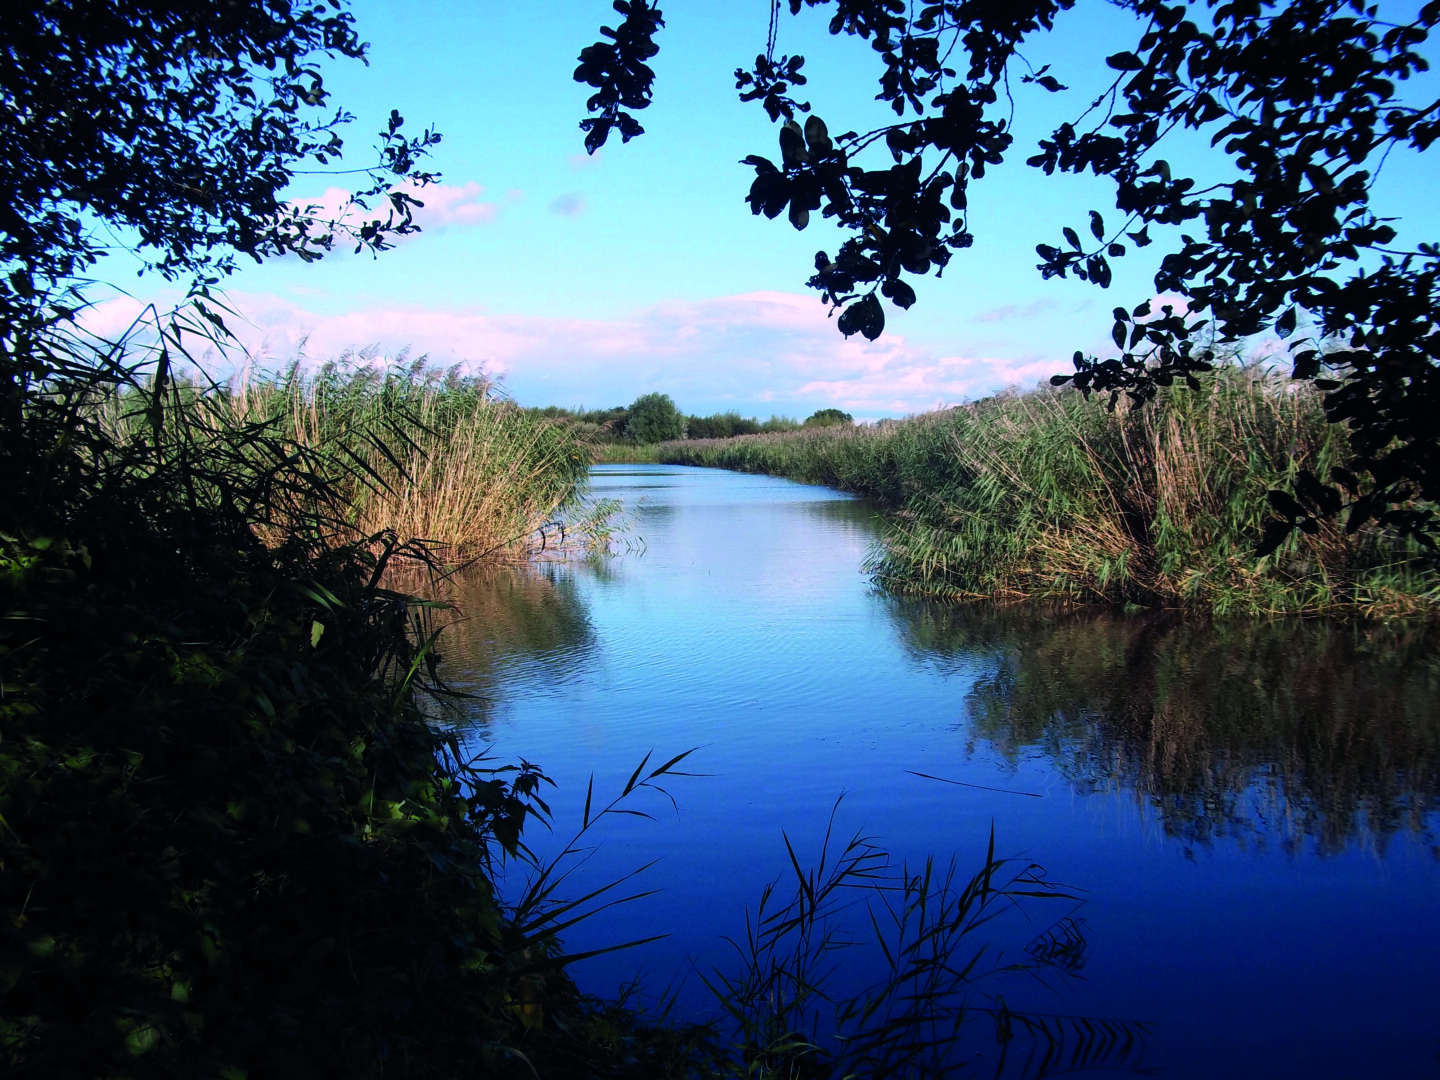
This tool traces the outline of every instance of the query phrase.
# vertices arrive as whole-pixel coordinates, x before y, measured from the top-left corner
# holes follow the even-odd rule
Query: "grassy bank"
[[[632,444],[620,442],[594,443],[589,447],[594,463],[601,464],[655,464],[660,462],[660,444]]]
[[[1344,429],[1325,423],[1316,392],[1251,369],[1226,369],[1206,379],[1200,391],[1176,391],[1143,408],[1120,407],[1113,413],[1067,389],[1008,395],[884,426],[836,428],[662,446],[663,461],[769,473],[870,495],[890,513],[889,526],[871,567],[882,584],[897,592],[950,597],[1048,597],[1076,601],[1208,609],[1220,613],[1355,613],[1380,616],[1433,614],[1440,594],[1415,563],[1416,548],[1365,527],[1352,536],[1329,524],[1315,538],[1296,534],[1270,557],[1252,556],[1268,511],[1266,490],[1290,487],[1299,468],[1324,476],[1349,457]]]
[[[333,464],[348,510],[348,523],[355,538],[390,530],[403,541],[425,538],[455,562],[480,556],[521,558],[539,543],[539,534],[576,495],[591,461],[588,447],[560,425],[488,395],[488,381],[418,364],[390,368],[332,363],[310,372],[295,366],[273,377],[241,377],[224,394],[208,398],[214,421],[236,431],[248,424],[267,423],[283,438]]]

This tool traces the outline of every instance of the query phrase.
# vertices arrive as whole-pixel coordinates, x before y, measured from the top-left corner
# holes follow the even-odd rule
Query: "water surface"
[[[565,935],[572,950],[665,932],[668,940],[578,967],[583,986],[605,994],[642,969],[650,986],[731,961],[722,935],[738,935],[764,884],[788,871],[782,828],[803,858],[817,850],[838,796],[838,830],[873,835],[904,859],[956,858],[963,872],[978,864],[993,825],[998,852],[1042,862],[1051,878],[1087,891],[1080,911],[1088,944],[1078,978],[1055,989],[1024,981],[1002,988],[1011,1007],[1153,1021],[1147,1062],[1176,1077],[1440,1076],[1440,668],[1433,631],[1290,621],[1206,623],[1163,613],[1052,612],[903,602],[873,590],[859,570],[878,523],[862,500],[773,478],[669,466],[599,466],[592,475],[595,494],[623,498],[645,549],[598,563],[556,564],[463,582],[458,597],[465,615],[445,653],[450,680],[477,695],[467,722],[500,759],[537,761],[558,782],[555,835],[530,834],[539,851],[557,850],[578,822],[591,774],[597,798],[617,792],[647,752],[659,760],[696,746],[688,766],[707,775],[668,784],[678,810],[660,796],[625,803],[656,818],[613,818],[571,884],[578,892],[659,856],[642,881],[663,891]],[[710,1011],[701,982],[690,975],[679,1000],[693,1017]],[[1036,908],[1034,931],[1070,908]],[[994,1053],[988,1033],[976,1027],[975,1049]]]

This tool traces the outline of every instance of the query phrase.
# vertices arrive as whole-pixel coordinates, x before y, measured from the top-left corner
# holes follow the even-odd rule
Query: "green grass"
[[[216,423],[235,431],[255,422],[269,424],[284,439],[337,466],[354,538],[391,531],[403,542],[424,538],[449,562],[483,557],[521,559],[541,543],[542,532],[575,503],[591,462],[590,448],[558,423],[492,397],[486,380],[418,364],[388,368],[334,361],[308,373],[295,365],[272,377],[242,377],[223,393],[206,398]]]
[[[660,444],[633,444],[621,442],[595,442],[589,448],[595,464],[655,464],[660,462],[659,452]]]
[[[1354,613],[1372,616],[1432,616],[1440,602],[1440,589],[1417,562],[1418,548],[1368,527],[1351,536],[1332,523],[1312,538],[1297,533],[1274,554],[1260,560],[1252,555],[1269,512],[1265,491],[1289,487],[1302,467],[1323,476],[1349,456],[1343,428],[1326,423],[1315,391],[1252,369],[1229,368],[1205,379],[1200,391],[1175,390],[1148,406],[1109,411],[1069,389],[1013,394],[877,427],[837,428],[662,445],[660,460],[779,475],[866,494],[890,514],[887,531],[869,566],[883,585],[896,592],[949,597],[1035,598],[1202,609],[1220,613]]]

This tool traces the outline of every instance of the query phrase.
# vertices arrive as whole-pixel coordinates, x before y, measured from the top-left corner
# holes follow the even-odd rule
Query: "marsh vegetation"
[[[1254,555],[1270,515],[1267,491],[1289,490],[1302,470],[1324,476],[1350,456],[1344,428],[1326,422],[1319,392],[1260,369],[1230,367],[1202,377],[1199,391],[1180,390],[1142,406],[1107,408],[1068,388],[1011,393],[908,420],[707,442],[667,443],[660,450],[660,461],[769,473],[868,495],[888,512],[891,524],[870,566],[880,583],[896,592],[954,598],[1045,598],[1090,603],[1175,607],[1239,614],[1348,612],[1376,616],[1434,614],[1440,594],[1418,543],[1364,525],[1352,534],[1334,520],[1320,524],[1313,536],[1295,532],[1271,556]]]
[[[587,447],[564,427],[495,397],[485,377],[430,367],[422,360],[381,366],[344,358],[307,370],[295,364],[268,378],[247,371],[209,401],[217,420],[237,429],[262,424],[329,463],[335,476],[347,476],[342,492],[355,538],[391,531],[403,542],[424,539],[450,563],[482,557],[521,558],[540,545],[542,533],[574,504],[591,462]]]

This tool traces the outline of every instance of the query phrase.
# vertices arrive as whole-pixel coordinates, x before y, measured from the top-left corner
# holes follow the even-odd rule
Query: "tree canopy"
[[[624,437],[629,441],[647,444],[685,438],[685,418],[669,395],[652,391],[638,398],[629,407],[624,426]]]
[[[741,435],[756,434],[763,430],[759,419],[742,417],[738,412],[732,410],[722,413],[715,413],[708,416],[689,416],[686,420],[686,438],[691,439],[705,439],[728,438]]]
[[[1089,172],[1114,182],[1116,215],[1097,211],[1036,247],[1042,277],[1075,277],[1107,289],[1114,261],[1152,243],[1151,225],[1185,227],[1159,261],[1155,292],[1184,298],[1154,311],[1151,297],[1114,307],[1112,356],[1074,355],[1074,370],[1052,380],[1106,395],[1112,409],[1123,392],[1138,403],[1212,368],[1218,350],[1267,330],[1289,342],[1294,377],[1321,387],[1329,420],[1348,424],[1354,459],[1325,478],[1300,473],[1294,492],[1270,492],[1276,511],[1260,551],[1274,550],[1294,528],[1315,533],[1320,519],[1343,514],[1351,531],[1374,519],[1433,547],[1440,525],[1431,506],[1440,496],[1440,446],[1432,418],[1440,404],[1440,323],[1436,309],[1440,245],[1396,246],[1396,229],[1370,203],[1375,172],[1393,150],[1427,151],[1440,133],[1440,102],[1410,102],[1397,84],[1429,68],[1419,49],[1440,16],[1440,2],[1430,0],[1408,21],[1390,22],[1360,0],[1210,0],[1196,4],[1117,0],[1136,16],[1137,37],[1099,58],[1113,74],[1109,87],[1033,148],[1027,163],[1049,174]],[[877,67],[879,98],[894,110],[893,124],[838,135],[795,94],[805,84],[804,57],[779,51],[782,3],[772,0],[769,33],[752,69],[736,71],[736,89],[780,124],[778,160],[756,153],[743,160],[756,171],[747,201],[752,211],[805,229],[814,210],[836,222],[845,237],[834,254],[818,252],[808,284],[837,312],[839,331],[875,339],[886,325],[882,297],[902,309],[917,302],[911,278],[940,273],[974,241],[967,212],[970,187],[1013,153],[1014,88],[1021,83],[1059,94],[1068,88],[1048,68],[1030,69],[1021,50],[1039,35],[1052,33],[1075,0],[956,0],[911,6],[898,0],[787,0],[791,15],[808,6],[831,9],[830,32],[867,42]],[[661,12],[650,0],[616,0],[624,21],[583,53],[574,77],[593,86],[585,145],[593,152],[616,126],[626,140],[644,131],[629,112],[650,102]],[[1208,137],[1234,178],[1204,188],[1160,156],[1166,139],[1186,128]]]
[[[321,63],[328,58],[364,59],[366,49],[342,5],[321,0],[234,4],[145,0],[73,0],[65,3],[19,4],[0,22],[0,90],[5,134],[0,150],[0,314],[10,317],[38,298],[53,302],[117,240],[169,278],[197,275],[201,289],[232,269],[237,253],[258,259],[288,253],[315,259],[342,236],[358,248],[383,249],[389,236],[413,231],[414,191],[434,180],[416,162],[440,137],[431,130],[409,139],[395,111],[380,136],[377,161],[351,205],[363,212],[349,224],[326,217],[315,205],[298,205],[283,198],[301,163],[333,168],[343,149],[340,129],[353,117],[330,106]]]

